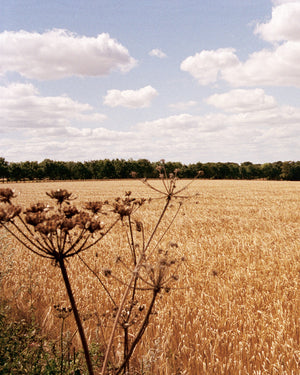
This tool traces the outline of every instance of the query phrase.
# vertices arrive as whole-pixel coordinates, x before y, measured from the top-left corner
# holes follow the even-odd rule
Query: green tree
[[[24,178],[25,178],[24,170],[21,167],[20,163],[18,163],[12,162],[14,163],[9,163],[9,178],[14,181],[20,181]]]
[[[0,180],[1,178],[4,183],[4,180],[9,177],[9,175],[8,162],[4,159],[6,158],[0,157]]]

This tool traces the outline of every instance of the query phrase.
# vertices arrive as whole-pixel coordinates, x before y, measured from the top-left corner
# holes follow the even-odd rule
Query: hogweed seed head
[[[65,214],[66,218],[71,218],[80,212],[78,210],[75,206],[67,206],[63,208],[64,216]]]
[[[0,224],[5,222],[9,222],[13,220],[14,217],[18,216],[21,212],[21,207],[10,204],[9,206],[5,207],[0,207]]]
[[[113,272],[109,269],[105,268],[104,270],[103,268],[103,273],[105,277],[110,277],[112,273]]]
[[[35,227],[36,226],[46,220],[46,218],[45,213],[41,212],[32,212],[27,210],[25,215],[25,219],[26,223]]]
[[[85,208],[90,211],[94,214],[100,213],[103,205],[104,204],[100,201],[89,201],[91,202],[87,202],[84,207]]]
[[[136,226],[136,228],[137,232],[141,232],[142,230],[143,225],[141,221],[136,220],[135,222]]]
[[[62,205],[63,202],[69,203],[70,201],[76,199],[76,197],[72,197],[72,193],[69,192],[65,189],[56,189],[58,190],[53,190],[50,192],[46,192],[47,195],[52,199],[53,199],[57,201],[57,204]]]
[[[37,204],[32,204],[29,208],[25,210],[25,213],[35,213],[42,212],[49,208],[49,206],[47,206],[43,203],[38,202]]]
[[[0,189],[0,202],[5,203],[11,204],[11,199],[16,197],[13,190],[9,188],[2,188],[4,189]]]

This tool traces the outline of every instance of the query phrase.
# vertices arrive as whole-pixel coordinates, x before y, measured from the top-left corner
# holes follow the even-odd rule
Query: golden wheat
[[[143,368],[145,374],[169,375],[178,374],[300,374],[300,364],[300,182],[240,181],[213,181],[199,180],[192,185],[188,192],[199,194],[185,203],[163,244],[173,243],[172,251],[186,260],[181,269],[176,288],[159,300],[142,342],[135,351],[133,362],[136,368]],[[15,308],[16,314],[24,316],[34,312],[44,330],[55,338],[59,335],[58,317],[53,306],[58,304],[68,307],[68,300],[59,272],[46,261],[28,252],[1,230],[0,256],[1,282],[1,292]],[[34,202],[40,201],[49,202],[45,192],[58,188],[63,188],[76,193],[79,202],[111,198],[123,195],[124,191],[132,190],[135,197],[146,197],[153,195],[139,181],[117,181],[62,182],[6,184],[18,193],[17,203],[25,207]],[[71,259],[68,264],[71,282],[73,286],[89,340],[107,340],[110,328],[109,324],[110,304],[105,293],[95,279],[78,260]],[[96,247],[84,254],[84,258],[98,273],[104,268],[115,268],[115,258],[126,251],[126,240],[115,230]],[[150,228],[161,202],[155,200],[138,214],[145,220]],[[72,318],[68,318],[68,330],[73,333],[76,329]],[[122,290],[122,287],[111,290],[112,295],[117,299]],[[114,347],[114,354],[118,356],[118,347]],[[106,279],[108,287],[111,279]]]

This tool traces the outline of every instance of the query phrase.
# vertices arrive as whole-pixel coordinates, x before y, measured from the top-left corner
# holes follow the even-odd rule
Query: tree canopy
[[[146,159],[133,160],[115,159],[94,160],[82,162],[66,161],[57,161],[46,159],[41,162],[34,161],[16,162],[7,162],[4,157],[0,157],[0,180],[5,181],[43,180],[47,179],[54,180],[101,179],[122,179],[131,178],[132,171],[136,173],[137,177],[142,178],[157,178],[158,174],[156,168],[159,162],[151,162]],[[240,164],[232,162],[213,162],[203,163],[199,162],[186,165],[179,162],[166,161],[165,165],[167,173],[172,173],[175,169],[179,169],[178,177],[183,178],[192,178],[196,176],[198,171],[202,171],[200,178],[213,179],[257,179],[280,180],[300,180],[300,161],[279,161],[271,163],[257,164],[247,161]]]

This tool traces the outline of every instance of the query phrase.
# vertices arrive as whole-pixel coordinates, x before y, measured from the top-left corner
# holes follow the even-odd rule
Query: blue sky
[[[2,0],[0,16],[0,155],[10,161],[41,160],[45,159],[82,161],[109,158],[146,158],[152,161],[163,159],[186,163],[216,161],[251,162],[260,163],[282,160],[300,160],[300,0],[129,0],[125,1],[79,0],[52,1],[30,0]]]

